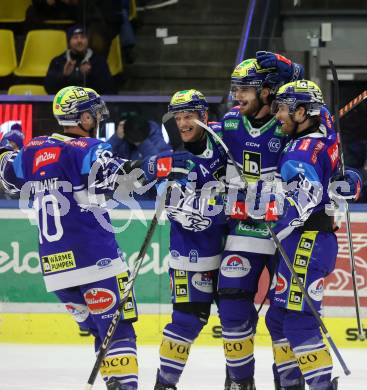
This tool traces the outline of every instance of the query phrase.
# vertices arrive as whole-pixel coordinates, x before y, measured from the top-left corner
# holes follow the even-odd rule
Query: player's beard
[[[282,123],[281,130],[284,134],[291,135],[291,136],[295,134],[296,133],[297,123],[292,120],[290,118],[283,122]]]
[[[256,115],[259,111],[261,107],[259,99],[255,98],[257,99],[250,100],[246,100],[246,104],[244,105],[243,106],[240,101],[240,110],[241,115],[244,115],[250,117],[256,116]]]

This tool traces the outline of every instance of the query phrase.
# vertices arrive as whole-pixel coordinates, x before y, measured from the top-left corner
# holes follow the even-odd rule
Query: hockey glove
[[[157,155],[144,160],[142,164],[141,168],[144,172],[146,180],[148,181],[169,179],[176,180],[186,178],[192,168],[193,163],[191,160],[193,154],[186,152],[179,152],[175,153],[171,152],[164,152]]]
[[[283,208],[284,198],[284,194],[279,194],[265,193],[258,192],[253,197],[251,192],[247,199],[248,210],[247,211],[250,218],[256,221],[276,222],[281,216]]]
[[[15,150],[14,149],[10,142],[6,139],[5,140],[3,139],[0,143],[0,157],[3,153],[7,152],[11,152]]]
[[[351,169],[350,168],[345,171],[344,177],[342,174],[337,174],[331,177],[330,181],[329,190],[331,197],[335,196],[336,198],[356,201],[360,198],[362,183],[362,178],[357,170]]]
[[[296,63],[292,63],[292,61],[285,57],[279,54],[265,51],[257,51],[256,54],[256,58],[259,64],[264,68],[275,68],[279,81],[285,83],[297,80],[302,79],[304,74],[304,70],[302,66]]]

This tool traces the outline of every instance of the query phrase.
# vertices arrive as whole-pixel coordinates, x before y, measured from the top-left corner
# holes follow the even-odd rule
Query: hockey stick
[[[347,366],[342,357],[319,314],[315,308],[311,299],[295,271],[291,262],[280,241],[276,235],[269,222],[264,221],[273,239],[276,246],[284,260],[288,268],[291,273],[293,278],[296,282],[306,301],[314,317],[317,321],[324,334],[328,341],[330,346],[335,354],[345,374],[346,375],[350,375],[350,371]],[[247,182],[235,160],[233,158],[227,146],[219,136],[209,127],[200,121],[196,119],[193,120],[213,136],[216,140],[224,148],[236,170],[237,174],[241,177],[241,179],[247,187]]]
[[[350,217],[349,206],[347,202],[345,204],[345,219],[348,241],[349,255],[351,271],[353,290],[357,324],[359,337],[360,341],[365,339],[361,318],[360,311],[360,301],[356,277],[357,277],[352,237]],[[335,127],[339,144],[338,151],[340,162],[340,166],[343,177],[345,172],[345,167],[344,158],[343,147],[340,124],[339,105],[339,83],[337,74],[335,66],[333,62],[329,59],[329,65],[332,71],[334,88],[335,88],[333,96],[334,112]],[[360,101],[364,99],[362,98]]]
[[[151,222],[140,250],[137,258],[135,261],[134,268],[129,277],[125,285],[123,294],[120,302],[114,314],[104,339],[101,345],[94,365],[86,385],[84,386],[84,390],[91,390],[94,384],[100,368],[109,348],[113,336],[117,328],[120,317],[128,297],[133,288],[134,283],[142,264],[149,245],[161,215],[163,211],[166,198],[170,196],[171,191],[171,187],[168,187],[166,194],[163,194],[160,203],[154,216]]]
[[[343,117],[355,108],[364,100],[367,98],[367,90],[357,96],[344,106],[344,107],[337,111],[334,111],[339,113],[339,117],[340,119]],[[335,114],[333,117],[333,120],[335,120]]]

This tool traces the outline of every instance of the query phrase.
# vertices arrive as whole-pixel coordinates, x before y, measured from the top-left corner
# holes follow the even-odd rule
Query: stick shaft
[[[91,390],[94,384],[100,368],[109,348],[110,344],[119,322],[119,320],[125,304],[132,290],[140,268],[142,264],[149,245],[158,223],[158,221],[164,209],[164,204],[165,200],[170,194],[170,188],[168,188],[166,196],[162,195],[162,198],[157,210],[150,224],[137,258],[134,265],[134,269],[129,276],[128,280],[125,285],[124,291],[119,304],[114,314],[104,339],[100,347],[96,360],[84,389],[85,390]]]

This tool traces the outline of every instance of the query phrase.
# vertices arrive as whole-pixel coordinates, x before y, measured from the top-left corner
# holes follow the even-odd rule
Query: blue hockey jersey
[[[26,201],[31,198],[38,219],[40,260],[47,291],[52,291],[105,279],[112,277],[126,270],[127,266],[115,239],[113,230],[104,228],[111,225],[107,210],[101,208],[103,193],[112,190],[109,178],[119,164],[123,164],[124,160],[112,159],[111,145],[92,138],[73,138],[59,134],[33,138],[28,145],[18,152],[8,152],[1,155],[0,162],[0,177],[7,190],[21,191],[21,199]],[[97,166],[93,176],[89,174]]]
[[[241,115],[238,107],[234,107],[223,117],[222,125],[223,140],[228,147],[248,184],[247,194],[270,193],[276,193],[280,187],[280,173],[277,169],[281,152],[288,141],[288,137],[281,132],[281,125],[274,116],[260,128],[254,128],[246,116]],[[234,220],[230,221],[230,232],[226,244],[226,250],[270,254],[275,254],[275,247],[264,223],[249,219],[238,222]],[[326,106],[321,109],[321,121],[320,132],[332,142],[336,139],[332,118]],[[244,187],[231,161],[228,159],[226,178],[227,182]],[[250,202],[250,207],[255,205]]]
[[[228,147],[248,184],[248,188],[247,193],[256,193],[260,191],[274,192],[274,187],[276,180],[277,167],[280,154],[286,144],[287,138],[281,131],[280,123],[273,117],[260,128],[254,128],[246,116],[241,115],[238,107],[233,107],[224,117],[222,121],[222,126],[223,140]],[[228,236],[225,249],[231,251],[239,251],[268,254],[275,254],[275,247],[270,237],[264,224],[249,219],[238,222],[235,220],[230,220],[230,232]],[[244,187],[231,161],[228,160],[226,176],[226,180],[233,185]]]
[[[226,232],[226,225],[221,201],[222,197],[217,195],[220,191],[218,180],[224,179],[226,158],[221,147],[208,135],[206,141],[206,149],[199,155],[192,154],[191,162],[192,166],[188,183],[178,184],[172,191],[171,200],[166,206],[167,215],[171,224],[170,235],[170,251],[169,264],[171,268],[190,271],[207,271],[219,268]],[[220,132],[220,126],[216,123],[209,123],[210,127],[216,132]]]
[[[327,207],[330,203],[328,188],[330,179],[337,169],[339,163],[338,144],[336,138],[328,136],[325,137],[323,131],[318,128],[307,130],[289,141],[282,153],[280,158],[278,172],[280,173],[284,188],[284,192],[289,195],[285,200],[282,218],[276,224],[274,228],[280,239],[282,239],[289,235],[294,229],[303,225],[314,213],[321,212],[323,217],[327,211]],[[309,230],[320,230],[316,227]]]

